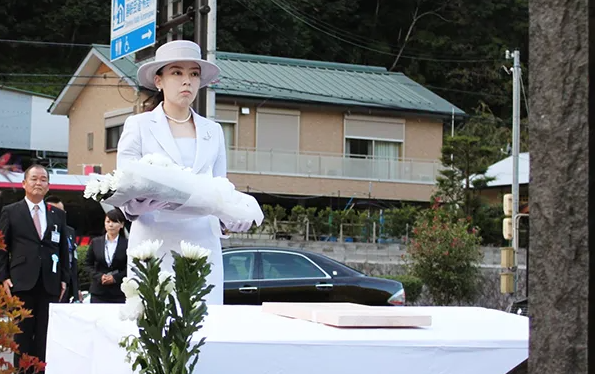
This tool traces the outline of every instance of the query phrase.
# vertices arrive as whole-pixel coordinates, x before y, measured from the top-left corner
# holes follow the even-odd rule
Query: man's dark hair
[[[51,203],[55,204],[62,203],[61,199],[58,197],[54,195],[49,195],[44,199],[46,203]]]
[[[50,174],[47,168],[44,166],[40,164],[33,164],[27,168],[24,173],[24,179],[26,179],[30,170],[35,169],[41,169],[45,170],[47,177],[48,175],[48,180],[49,182]]]

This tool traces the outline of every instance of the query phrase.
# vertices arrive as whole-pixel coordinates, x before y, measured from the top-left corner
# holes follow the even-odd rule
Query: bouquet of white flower
[[[84,194],[84,198],[89,198],[115,206],[120,207],[132,199],[145,199],[156,200],[169,203],[165,211],[184,216],[196,216],[215,215],[224,222],[243,221],[247,222],[254,221],[259,226],[262,222],[264,216],[256,200],[251,196],[236,190],[234,185],[226,178],[214,177],[203,174],[193,174],[189,168],[181,167],[165,156],[157,154],[149,154],[139,160],[128,163],[124,168],[116,170],[112,174],[96,175],[87,184]]]

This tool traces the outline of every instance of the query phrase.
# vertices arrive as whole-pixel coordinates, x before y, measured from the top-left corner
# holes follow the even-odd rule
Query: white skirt
[[[207,283],[215,286],[205,298],[207,305],[223,305],[223,268],[219,224],[219,220],[213,216],[205,216],[193,218],[180,218],[174,214],[169,214],[158,211],[140,216],[132,224],[129,237],[128,248],[133,248],[146,240],[162,240],[163,244],[158,253],[158,257],[163,259],[161,266],[162,270],[173,272],[173,258],[170,250],[180,253],[180,242],[185,241],[194,245],[199,245],[210,250],[211,273],[207,277]],[[128,257],[128,276],[133,276],[132,267],[132,259]]]

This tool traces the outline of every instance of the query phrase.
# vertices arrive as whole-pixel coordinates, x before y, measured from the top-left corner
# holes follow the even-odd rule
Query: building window
[[[345,156],[352,158],[375,158],[392,160],[396,160],[402,157],[402,142],[394,141],[386,141],[362,139],[350,138],[345,139]]]
[[[345,152],[348,157],[355,158],[365,158],[373,156],[373,141],[369,140],[357,139],[346,139],[346,152]]]
[[[105,151],[108,152],[117,150],[117,145],[121,135],[123,131],[123,125],[129,116],[133,115],[134,111],[134,107],[129,107],[127,108],[123,108],[104,113],[105,135]]]
[[[227,149],[231,149],[234,147],[235,143],[235,125],[237,124],[230,122],[222,122],[220,123],[221,125],[223,130],[226,148]]]
[[[123,124],[118,125],[106,128],[105,137],[106,141],[105,142],[105,151],[113,151],[117,150],[118,142],[123,131]]]
[[[88,151],[92,151],[93,150],[94,142],[94,135],[91,131],[90,133],[87,133],[87,147]]]

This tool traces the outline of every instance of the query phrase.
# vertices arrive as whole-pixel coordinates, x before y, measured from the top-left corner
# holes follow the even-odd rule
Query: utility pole
[[[208,4],[210,8],[210,11],[208,15],[207,32],[207,42],[204,48],[206,49],[207,57],[207,61],[216,64],[216,32],[217,22],[216,24],[217,16],[217,0],[208,0]],[[206,118],[213,120],[216,120],[215,90],[211,88],[207,88],[206,93],[207,98],[206,101]]]
[[[520,85],[521,77],[520,54],[518,50],[514,50],[511,57],[510,51],[506,51],[506,59],[513,59],[513,66],[511,70],[513,81],[513,93],[512,134],[512,155],[513,159],[512,184],[512,243],[515,261],[516,274],[518,274],[518,258],[519,242],[518,238],[519,234],[518,225],[519,220],[517,218],[519,211],[519,164],[520,142]]]
[[[211,9],[209,6],[208,0],[195,0],[194,3],[195,4],[194,8],[196,11],[194,18],[194,41],[201,46],[201,54],[202,59],[207,60],[208,38],[208,16]],[[197,97],[194,103],[194,109],[201,116],[206,117],[207,115],[206,111],[207,107],[207,88],[205,87],[199,90]]]

